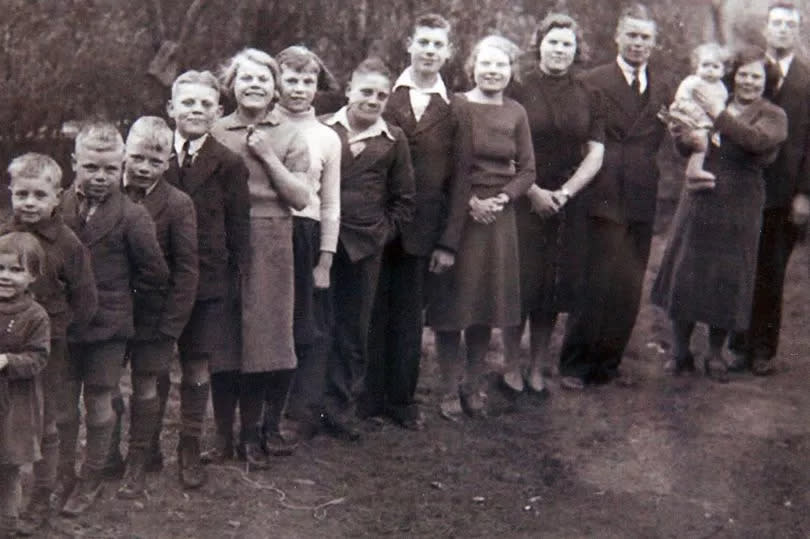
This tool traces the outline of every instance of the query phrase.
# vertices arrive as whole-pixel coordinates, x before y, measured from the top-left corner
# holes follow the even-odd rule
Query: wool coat
[[[48,314],[43,307],[35,302],[29,293],[11,302],[0,302],[0,352],[8,357],[8,364],[0,373],[0,464],[20,465],[33,462],[40,458],[40,441],[42,434],[43,395],[40,374],[48,360],[50,341]]]
[[[134,334],[133,309],[133,295],[152,294],[168,287],[169,271],[157,240],[154,222],[145,208],[129,200],[119,188],[114,188],[87,221],[80,214],[82,196],[74,185],[63,195],[62,214],[66,223],[90,251],[92,264],[98,293],[98,308],[90,322],[81,332],[69,336],[69,342],[96,342],[115,339],[130,339]]]

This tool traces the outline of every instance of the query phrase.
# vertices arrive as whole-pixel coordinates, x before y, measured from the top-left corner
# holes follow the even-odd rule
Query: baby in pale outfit
[[[714,186],[715,175],[703,169],[708,143],[709,132],[713,126],[713,121],[695,99],[693,93],[697,87],[710,102],[726,104],[728,97],[728,91],[722,79],[726,71],[726,65],[730,58],[729,50],[716,43],[706,43],[700,45],[693,50],[691,57],[694,74],[688,76],[681,82],[669,111],[669,120],[682,125],[689,130],[697,131],[703,139],[702,151],[694,151],[690,156],[686,170],[687,182],[693,187],[710,188]]]

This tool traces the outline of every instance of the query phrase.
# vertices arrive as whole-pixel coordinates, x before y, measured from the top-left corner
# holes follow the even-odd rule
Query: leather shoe
[[[577,391],[581,391],[585,389],[585,385],[584,381],[581,377],[571,376],[562,376],[560,379],[560,387],[567,390]]]
[[[331,414],[325,413],[322,416],[322,422],[324,430],[328,435],[341,440],[354,442],[360,440],[361,434],[359,430],[353,421],[341,419]]]
[[[751,370],[754,375],[759,376],[768,376],[774,373],[775,371],[771,360],[763,358],[755,358],[751,365]]]
[[[738,354],[734,354],[734,359],[728,364],[727,369],[729,372],[733,372],[738,373],[748,370],[751,364],[747,355],[743,353]]]
[[[178,472],[180,481],[183,487],[187,489],[195,489],[200,487],[207,481],[207,473],[203,467],[200,458],[200,441],[198,438],[189,436],[181,436],[178,446]]]
[[[86,478],[78,480],[73,490],[70,494],[61,510],[62,515],[68,517],[76,517],[82,514],[89,509],[100,495],[103,489],[103,481],[99,478]]]

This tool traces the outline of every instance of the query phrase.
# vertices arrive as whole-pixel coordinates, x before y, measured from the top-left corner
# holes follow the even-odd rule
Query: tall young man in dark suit
[[[664,79],[664,73],[647,64],[655,43],[657,27],[645,5],[635,4],[623,9],[619,19],[615,36],[618,52],[616,60],[587,72],[583,78],[602,108],[605,116],[605,154],[602,168],[587,193],[588,228],[585,269],[586,282],[580,304],[570,316],[560,360],[561,384],[567,389],[581,389],[585,383],[607,381],[617,377],[623,353],[632,331],[639,308],[644,274],[650,250],[659,174],[656,162],[657,151],[664,134],[664,126],[656,117],[657,111],[672,99],[672,84]]]
[[[789,119],[788,138],[782,147],[775,162],[765,169],[766,197],[759,248],[751,321],[748,333],[733,336],[730,346],[737,356],[730,366],[730,370],[740,371],[750,367],[754,374],[767,375],[773,371],[772,359],[776,354],[780,331],[783,288],[786,269],[793,248],[810,215],[810,159],[807,154],[810,147],[810,69],[795,56],[801,13],[794,2],[778,1],[771,4],[764,32],[768,55],[781,76],[770,100],[784,109]]]
[[[452,263],[453,251],[437,245],[444,227],[453,166],[453,141],[457,122],[450,106],[450,97],[439,72],[451,53],[449,21],[439,15],[430,14],[418,17],[408,44],[411,62],[394,84],[394,89],[385,109],[384,118],[401,129],[408,139],[415,178],[414,218],[403,227],[401,235],[386,246],[383,254],[369,343],[369,367],[367,375],[367,397],[365,413],[372,415],[386,414],[404,428],[419,429],[422,423],[414,398],[419,372],[423,323],[422,311],[425,300],[425,279],[428,271],[441,271]]]

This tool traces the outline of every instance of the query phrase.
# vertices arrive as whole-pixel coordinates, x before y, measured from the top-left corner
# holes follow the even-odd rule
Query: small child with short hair
[[[705,142],[703,151],[695,151],[690,155],[686,170],[687,186],[691,189],[699,189],[714,188],[715,175],[703,169],[708,143],[708,135],[713,126],[713,121],[699,104],[694,99],[694,93],[697,88],[711,101],[726,103],[728,99],[728,91],[722,79],[726,72],[726,65],[731,57],[728,49],[716,43],[704,43],[695,48],[690,56],[694,74],[688,76],[681,82],[673,102],[664,116],[671,124],[680,125],[684,128],[700,132]]]
[[[19,533],[26,535],[34,534],[49,518],[51,495],[56,485],[59,461],[60,439],[57,425],[59,405],[57,396],[69,365],[67,349],[67,335],[81,330],[94,315],[97,305],[97,293],[88,250],[64,222],[56,209],[60,202],[62,171],[57,162],[45,154],[27,153],[13,159],[8,167],[13,215],[11,220],[0,227],[0,235],[17,232],[30,232],[39,242],[45,254],[41,274],[31,286],[32,293],[50,316],[50,354],[47,365],[41,375],[44,390],[43,433],[41,443],[41,459],[34,463],[34,484],[29,503],[20,516]]]
[[[168,289],[155,293],[138,295],[134,305],[135,336],[128,342],[127,353],[131,366],[132,386],[130,436],[124,479],[117,496],[126,499],[140,497],[144,492],[150,445],[162,419],[160,401],[158,395],[158,377],[168,375],[177,340],[187,323],[196,297],[198,281],[198,255],[196,213],[190,197],[164,180],[163,175],[169,168],[174,133],[162,118],[147,115],[138,119],[132,124],[126,142],[125,172],[123,182],[125,193],[134,201],[147,209],[155,222],[158,241],[170,273]]]
[[[157,240],[154,222],[146,209],[128,199],[121,190],[121,174],[125,154],[123,139],[114,124],[101,121],[87,123],[76,136],[73,158],[74,184],[64,195],[62,205],[63,219],[90,251],[98,292],[98,309],[88,325],[80,333],[69,335],[70,364],[60,391],[60,409],[66,418],[60,430],[63,446],[60,466],[68,476],[75,472],[76,448],[80,419],[78,407],[83,394],[86,428],[86,452],[79,479],[65,501],[61,511],[64,516],[78,516],[87,510],[99,496],[103,487],[102,475],[109,451],[115,420],[111,397],[118,386],[128,340],[134,335],[133,296],[147,295],[168,287],[169,271]]]
[[[28,288],[41,273],[45,255],[38,241],[33,235],[23,232],[13,232],[0,237],[0,327],[4,328],[0,335],[0,538],[17,536],[18,516],[21,494],[21,466],[40,460],[40,443],[43,400],[40,374],[48,360],[50,338],[48,314],[42,306],[35,302]]]

